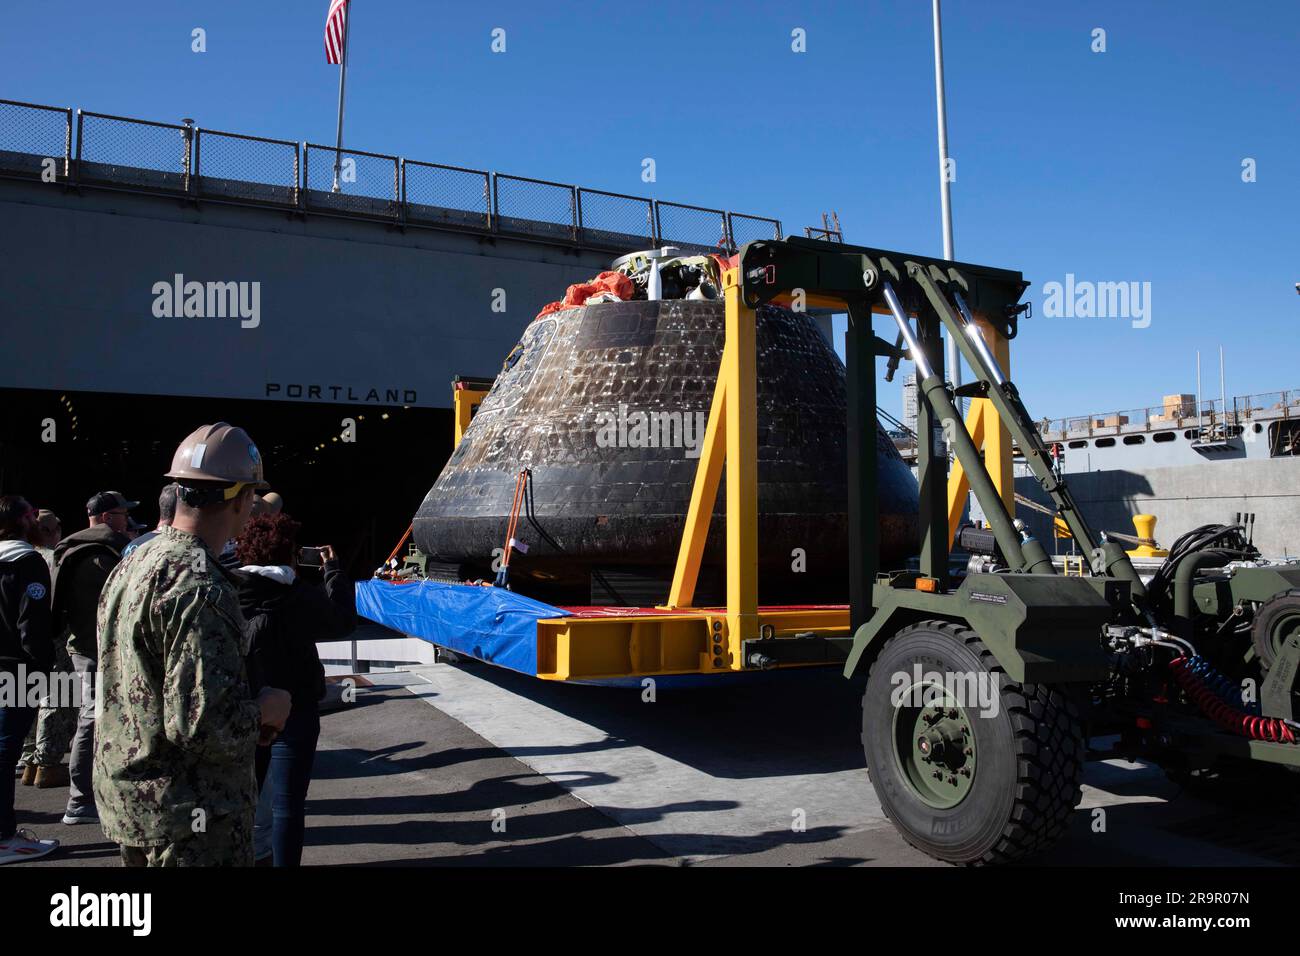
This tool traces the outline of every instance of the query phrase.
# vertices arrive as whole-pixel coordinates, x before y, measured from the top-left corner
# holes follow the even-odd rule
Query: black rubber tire
[[[1063,689],[1042,684],[1021,684],[1010,680],[974,631],[947,621],[931,620],[905,627],[887,642],[872,666],[863,699],[863,745],[872,782],[886,815],[908,842],[934,858],[965,865],[1007,864],[1047,849],[1060,838],[1079,799],[1086,742],[1080,712],[1072,696]],[[988,673],[996,682],[999,701],[996,714],[985,716],[971,710],[977,764],[970,791],[960,803],[948,809],[936,809],[922,801],[898,765],[894,754],[891,674],[912,672],[914,663],[940,673]]]
[[[1272,639],[1272,632],[1279,619],[1285,617],[1293,617],[1300,612],[1300,589],[1293,589],[1276,594],[1262,603],[1256,612],[1251,628],[1252,642],[1264,673],[1270,669],[1276,657],[1276,651]]]

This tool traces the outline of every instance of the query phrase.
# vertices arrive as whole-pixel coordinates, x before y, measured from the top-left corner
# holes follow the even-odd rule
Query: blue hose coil
[[[1253,715],[1259,715],[1259,701],[1248,702],[1243,699],[1243,691],[1217,670],[1205,659],[1198,655],[1190,658],[1187,665],[1187,670],[1196,677],[1218,697],[1227,704]]]

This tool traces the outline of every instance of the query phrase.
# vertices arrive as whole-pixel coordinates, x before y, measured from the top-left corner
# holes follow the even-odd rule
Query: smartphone
[[[323,557],[323,548],[319,547],[301,547],[298,552],[298,564],[307,567],[322,567],[324,562]]]

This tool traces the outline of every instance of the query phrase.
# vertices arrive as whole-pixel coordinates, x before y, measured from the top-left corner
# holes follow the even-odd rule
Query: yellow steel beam
[[[984,457],[986,466],[995,485],[998,489],[1008,514],[1014,518],[1016,511],[1012,445],[1009,433],[992,401],[985,399],[977,399],[971,404],[983,407],[986,418],[984,442]],[[1009,341],[982,317],[975,316],[975,323],[1006,378],[1010,377],[1010,364]]]
[[[671,587],[666,606],[670,608],[687,608],[693,606],[695,590],[725,460],[726,408],[725,380],[720,373],[716,384],[702,446]],[[721,366],[727,365],[727,346],[724,345]]]
[[[1013,465],[1012,445],[1008,431],[992,401],[985,399],[973,399],[966,419],[966,427],[977,447],[983,446],[984,462],[1009,514],[1015,516],[1015,487]],[[948,493],[948,519],[950,540],[955,537],[969,493],[969,480],[960,463],[955,461],[949,474]],[[1009,377],[1009,341],[977,314],[974,318],[976,324],[1005,375]]]
[[[951,538],[955,536],[969,493],[969,480],[960,461],[954,457],[950,471],[947,491],[948,521]],[[965,426],[977,448],[984,442],[985,428],[985,414],[984,403],[979,404],[972,402],[966,418]]]
[[[727,610],[721,608],[676,614],[637,615],[543,619],[537,622],[537,677],[549,680],[587,680],[683,674],[723,674],[741,669],[728,660]],[[773,641],[778,643],[783,636],[809,632],[845,636],[849,630],[849,616],[846,608],[766,609],[756,614],[756,626],[772,627]]]
[[[725,306],[725,347],[719,377],[725,383],[726,503],[726,561],[727,627],[729,642],[729,666],[738,670],[743,668],[742,641],[758,637],[757,608],[757,386],[756,355],[756,314],[742,302],[738,268],[725,271],[723,279]]]
[[[474,412],[488,393],[488,389],[476,389],[464,387],[464,383],[457,383],[457,387],[453,389],[454,412],[454,444],[458,446],[465,431],[471,422]]]

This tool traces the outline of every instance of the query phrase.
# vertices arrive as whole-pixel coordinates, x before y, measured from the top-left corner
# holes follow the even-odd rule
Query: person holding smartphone
[[[284,513],[259,515],[251,519],[236,545],[240,566],[235,574],[250,642],[249,677],[254,695],[263,686],[283,687],[291,692],[292,706],[284,729],[270,746],[259,747],[256,762],[259,786],[270,788],[272,804],[272,845],[275,867],[300,865],[305,833],[305,806],[320,729],[318,703],[325,695],[324,671],[315,643],[343,639],[356,625],[354,585],[341,571],[332,547],[298,548],[300,524]],[[299,571],[312,564],[320,569],[320,584],[314,583]]]

